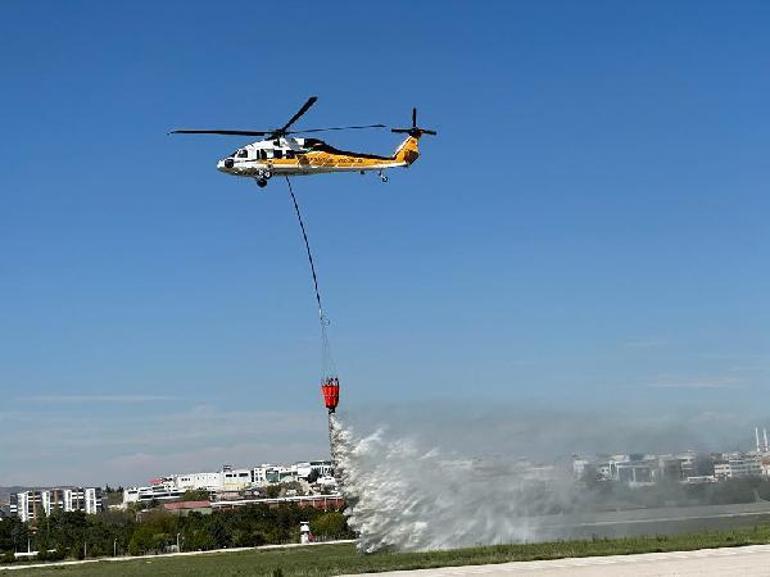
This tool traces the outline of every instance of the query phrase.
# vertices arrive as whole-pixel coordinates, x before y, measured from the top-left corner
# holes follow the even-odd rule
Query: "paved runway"
[[[562,559],[545,561],[518,562],[493,565],[483,565],[382,573],[378,573],[376,577],[459,577],[463,576],[508,577],[520,576],[535,577],[602,577],[606,576],[663,577],[747,577],[770,576],[770,544],[732,548],[708,549],[684,552],[655,553],[632,555]]]

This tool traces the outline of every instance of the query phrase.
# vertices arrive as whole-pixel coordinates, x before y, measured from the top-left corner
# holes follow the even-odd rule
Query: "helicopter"
[[[315,137],[295,136],[321,132],[361,129],[388,128],[382,124],[289,130],[317,101],[317,96],[311,96],[297,112],[280,128],[270,130],[174,129],[168,134],[208,134],[234,136],[256,136],[264,138],[240,148],[217,162],[217,170],[235,176],[253,178],[261,189],[265,187],[273,176],[279,175],[284,177],[340,172],[361,172],[376,171],[383,182],[387,182],[386,169],[410,166],[419,156],[418,142],[422,135],[437,135],[436,131],[422,128],[417,125],[417,109],[412,109],[412,126],[408,128],[392,128],[391,132],[408,134],[390,157],[338,149]]]

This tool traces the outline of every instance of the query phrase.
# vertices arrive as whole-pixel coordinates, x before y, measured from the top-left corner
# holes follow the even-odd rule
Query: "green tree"
[[[351,532],[348,527],[346,517],[340,512],[325,512],[313,519],[310,524],[311,530],[314,535],[323,539],[336,539],[345,538],[351,536]]]
[[[155,544],[154,535],[152,528],[145,526],[139,526],[133,533],[129,543],[128,550],[131,555],[140,555],[148,553],[152,550],[153,545]]]
[[[4,552],[0,557],[0,563],[5,563],[7,564],[14,563],[16,560],[14,553],[14,552],[9,550],[9,551]]]
[[[195,490],[188,490],[180,497],[180,501],[207,501],[211,498],[208,490],[202,489]]]
[[[29,530],[26,524],[22,523],[18,517],[11,517],[0,522],[0,552],[14,552],[20,549],[26,550],[26,546],[29,535]]]

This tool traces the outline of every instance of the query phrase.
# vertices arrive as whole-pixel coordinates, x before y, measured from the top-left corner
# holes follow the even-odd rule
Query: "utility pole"
[[[179,532],[177,532],[176,537],[177,548],[177,552],[181,552],[180,543],[180,537],[181,533]]]
[[[118,537],[114,538],[113,549],[113,557],[117,557],[117,538]]]

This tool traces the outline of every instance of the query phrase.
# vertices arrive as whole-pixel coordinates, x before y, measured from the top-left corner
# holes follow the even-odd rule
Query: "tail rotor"
[[[437,131],[422,128],[417,125],[417,109],[413,107],[412,116],[412,126],[409,128],[392,128],[391,131],[395,133],[404,133],[408,134],[413,137],[418,138],[424,134],[431,135],[437,135]]]

